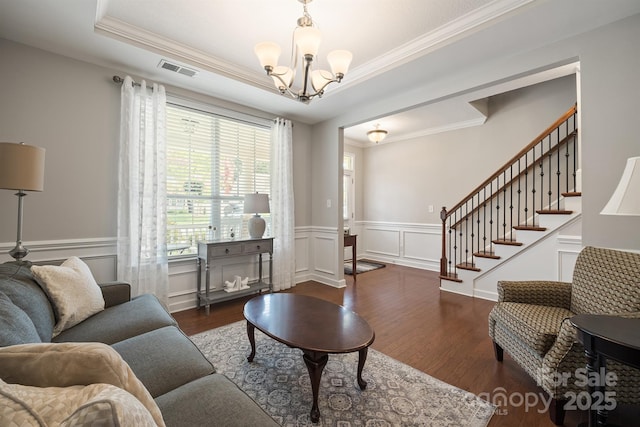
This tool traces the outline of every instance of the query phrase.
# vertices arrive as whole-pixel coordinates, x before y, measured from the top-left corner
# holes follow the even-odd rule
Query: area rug
[[[362,378],[369,383],[363,392],[357,384],[358,353],[340,354],[331,354],[322,376],[319,395],[320,422],[312,425],[309,415],[312,403],[312,394],[309,376],[300,350],[279,343],[256,330],[256,356],[251,364],[247,360],[250,350],[245,321],[241,321],[192,336],[192,340],[215,367],[217,372],[225,375],[233,381],[279,423],[284,426],[330,426],[341,427],[430,426],[437,427],[452,426],[486,427],[496,407],[471,393],[442,382],[373,349],[369,350]]]
[[[370,271],[385,267],[385,264],[364,260],[356,260],[356,273],[359,274]],[[352,273],[352,261],[345,261],[344,266],[344,274],[351,275]]]

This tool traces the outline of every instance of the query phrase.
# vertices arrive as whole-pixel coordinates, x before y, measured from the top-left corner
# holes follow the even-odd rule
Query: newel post
[[[440,264],[440,276],[447,276],[447,269],[446,246],[446,224],[447,212],[446,207],[442,207],[442,209],[440,213],[440,217],[442,221],[442,248]]]

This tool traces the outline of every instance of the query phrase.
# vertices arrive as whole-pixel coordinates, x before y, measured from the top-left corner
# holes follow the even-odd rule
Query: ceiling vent
[[[158,67],[160,68],[181,74],[190,77],[194,77],[197,73],[197,71],[177,64],[171,63],[164,59],[160,61]]]

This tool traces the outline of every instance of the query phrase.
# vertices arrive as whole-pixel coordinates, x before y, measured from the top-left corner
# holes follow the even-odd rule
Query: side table
[[[357,239],[357,235],[350,235],[344,234],[344,247],[352,246],[352,275],[355,282],[356,278],[356,271]]]
[[[570,322],[578,329],[578,338],[585,348],[585,353],[587,360],[587,374],[591,378],[600,378],[594,386],[592,381],[588,381],[588,392],[592,397],[589,412],[589,427],[607,426],[607,415],[605,393],[605,385],[602,380],[605,376],[606,368],[606,357],[640,369],[640,319],[633,319],[614,316],[602,315],[581,314],[571,318]],[[595,409],[593,403],[600,403]]]

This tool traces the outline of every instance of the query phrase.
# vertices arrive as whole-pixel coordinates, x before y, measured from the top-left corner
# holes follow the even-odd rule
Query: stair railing
[[[452,208],[448,210],[443,206],[440,216],[442,223],[442,251],[440,265],[440,277],[451,280],[458,280],[458,269],[478,270],[475,266],[475,257],[498,258],[494,253],[494,244],[520,245],[513,236],[511,229],[544,230],[538,225],[536,213],[563,213],[559,208],[560,197],[573,195],[576,190],[577,150],[577,109],[575,105]]]

